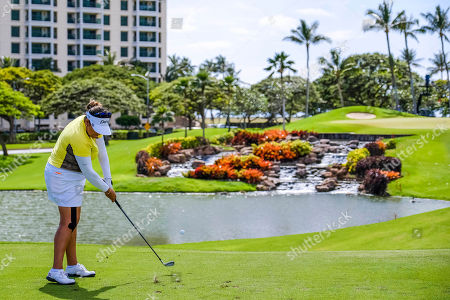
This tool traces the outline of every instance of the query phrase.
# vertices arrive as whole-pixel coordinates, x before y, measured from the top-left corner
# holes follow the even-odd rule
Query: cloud
[[[207,41],[191,43],[185,46],[192,49],[193,48],[201,50],[219,50],[225,48],[230,48],[232,44],[228,41],[222,40],[219,40],[215,41]]]
[[[332,39],[334,41],[343,41],[352,39],[356,37],[356,35],[354,31],[350,30],[334,30],[336,31],[327,32],[325,35]]]
[[[273,29],[285,31],[289,31],[290,29],[294,28],[298,25],[298,21],[294,18],[280,14],[275,15],[271,16],[266,16],[262,18],[259,19],[259,25],[266,27],[269,27]]]
[[[329,12],[323,9],[319,8],[302,8],[302,9],[295,10],[298,14],[307,16],[324,17],[329,17],[333,15]]]

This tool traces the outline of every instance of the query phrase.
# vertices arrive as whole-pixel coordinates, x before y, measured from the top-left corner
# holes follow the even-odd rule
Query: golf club
[[[156,252],[148,242],[139,230],[134,224],[124,211],[119,203],[116,198],[115,204],[116,202],[116,204],[128,220],[133,226],[136,230],[153,252],[158,258],[163,265],[167,267],[172,266],[174,266],[174,261],[170,261],[166,263],[162,260]]]

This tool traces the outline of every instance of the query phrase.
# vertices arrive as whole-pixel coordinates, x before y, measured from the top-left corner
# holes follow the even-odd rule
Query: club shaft
[[[122,208],[120,204],[119,204],[117,200],[115,202],[116,204],[128,220],[133,226],[142,238],[150,248],[153,252],[158,258],[163,265],[165,264],[156,252],[145,238],[139,230],[131,220]]]

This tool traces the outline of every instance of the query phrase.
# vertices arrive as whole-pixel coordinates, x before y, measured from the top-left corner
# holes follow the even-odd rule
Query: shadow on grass
[[[41,292],[59,299],[84,299],[88,300],[92,299],[99,300],[108,300],[108,298],[99,298],[98,296],[103,293],[118,286],[109,286],[103,287],[99,289],[90,291],[84,288],[80,287],[77,283],[74,285],[65,286],[54,283],[48,283],[38,290]]]

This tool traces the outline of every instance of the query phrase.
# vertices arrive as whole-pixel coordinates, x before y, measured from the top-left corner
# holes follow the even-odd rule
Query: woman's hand
[[[111,188],[109,188],[105,193],[106,197],[107,197],[113,202],[117,201],[116,200],[116,195],[115,191]]]

